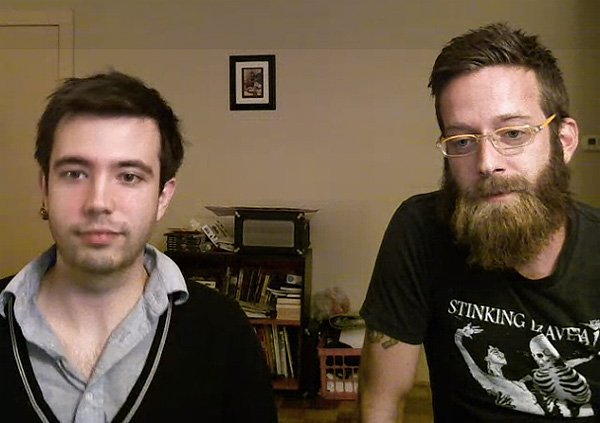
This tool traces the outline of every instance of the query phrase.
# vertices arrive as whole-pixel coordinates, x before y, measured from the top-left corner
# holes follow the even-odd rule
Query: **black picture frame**
[[[230,74],[230,110],[276,110],[276,80],[275,55],[236,55],[229,58]]]

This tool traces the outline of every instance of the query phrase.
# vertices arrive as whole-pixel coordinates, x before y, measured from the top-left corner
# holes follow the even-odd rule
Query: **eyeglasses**
[[[504,155],[516,155],[523,151],[523,147],[533,142],[535,135],[552,122],[557,114],[553,114],[542,123],[536,126],[527,125],[506,127],[500,128],[489,134],[470,134],[456,135],[444,138],[440,137],[436,144],[444,156],[449,157],[461,157],[470,155],[476,152],[484,139],[488,138],[496,150]]]

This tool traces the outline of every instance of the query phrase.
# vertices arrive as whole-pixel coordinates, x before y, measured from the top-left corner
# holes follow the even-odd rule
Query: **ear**
[[[175,192],[176,186],[176,179],[172,178],[164,184],[164,186],[159,196],[158,200],[158,204],[156,216],[156,221],[158,221],[162,218],[166,211]]]
[[[563,149],[564,159],[565,163],[569,163],[572,157],[575,152],[578,145],[579,135],[579,131],[577,123],[574,119],[570,118],[564,118],[559,129],[559,138],[561,142]]]

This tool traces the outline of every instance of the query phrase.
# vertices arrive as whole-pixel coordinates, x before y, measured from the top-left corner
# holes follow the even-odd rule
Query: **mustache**
[[[521,176],[503,177],[495,177],[491,176],[478,181],[472,188],[464,192],[464,196],[469,200],[478,200],[497,195],[512,193],[518,193],[531,194],[535,192],[535,187],[525,178]]]

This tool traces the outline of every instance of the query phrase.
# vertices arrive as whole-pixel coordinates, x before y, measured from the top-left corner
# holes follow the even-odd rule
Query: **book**
[[[209,279],[205,279],[201,277],[192,277],[187,280],[204,285],[212,289],[217,290],[217,284],[215,280]]]
[[[301,318],[301,308],[299,304],[276,304],[276,313],[277,319],[286,320],[290,320],[299,321]]]
[[[276,301],[276,304],[299,305],[301,304],[301,298],[282,297],[278,297]]]
[[[269,287],[270,277],[270,273],[265,273],[263,279],[261,289],[261,293],[259,297],[259,303],[264,304],[266,304],[268,299],[268,293],[267,288]]]
[[[286,350],[286,354],[288,362],[289,373],[290,377],[294,378],[295,377],[294,370],[294,364],[292,358],[292,353],[291,351],[289,339],[287,327],[283,326],[284,341]]]
[[[242,300],[238,300],[239,305],[245,313],[247,317],[252,318],[266,318],[270,317],[274,314],[272,308],[267,305],[244,301]]]
[[[273,338],[273,351],[275,359],[275,374],[280,375],[281,373],[281,367],[279,349],[280,349],[279,344],[279,340],[277,327],[276,325],[272,325],[271,330]]]
[[[285,335],[285,330],[284,332],[285,327],[277,327],[278,332],[279,344],[279,352],[281,368],[281,375],[287,378],[289,376],[287,356],[286,348]]]
[[[244,279],[244,269],[240,268],[237,279],[235,293],[235,298],[238,300],[242,299],[242,294]]]
[[[301,293],[303,288],[297,287],[282,286],[281,288],[280,286],[280,291],[286,292],[287,293]]]

